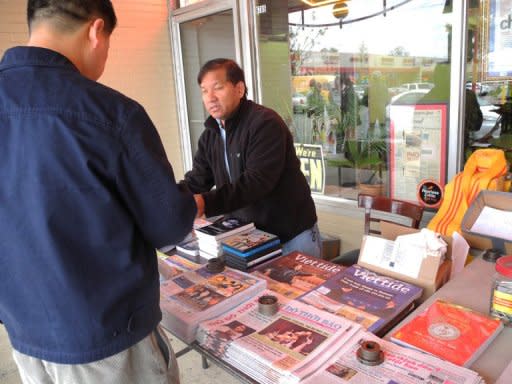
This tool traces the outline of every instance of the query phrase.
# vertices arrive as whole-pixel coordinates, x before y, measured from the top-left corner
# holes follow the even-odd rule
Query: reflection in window
[[[417,123],[416,105],[422,103],[421,99],[434,89],[434,72],[437,64],[450,64],[451,12],[445,8],[445,0],[388,0],[385,13],[382,0],[348,1],[348,14],[342,20],[333,15],[333,4],[311,8],[299,0],[284,2],[260,0],[258,4],[259,61],[262,86],[262,103],[278,111],[288,124],[297,143],[322,145],[326,168],[326,195],[338,197],[355,198],[358,192],[380,193],[415,200],[415,187],[419,181],[429,178],[440,180],[444,177],[445,170],[441,158],[447,157],[440,151],[445,147],[449,94],[442,100],[436,100],[436,110],[442,109],[437,120],[431,120],[428,126]],[[414,153],[410,152],[406,137],[415,137]],[[428,108],[421,108],[420,116],[430,113]]]
[[[510,43],[512,34],[512,12],[510,8],[510,1],[496,0],[472,0],[468,12],[468,48],[466,64],[466,95],[470,95],[477,104],[482,116],[481,125],[466,132],[465,151],[466,158],[474,150],[483,146],[489,146],[503,149],[509,162],[512,163],[512,62],[512,47]]]

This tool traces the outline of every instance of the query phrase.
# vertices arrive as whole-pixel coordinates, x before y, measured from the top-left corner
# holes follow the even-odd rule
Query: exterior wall
[[[118,90],[142,104],[152,119],[160,134],[170,162],[173,166],[176,179],[181,179],[183,175],[183,168],[177,115],[168,20],[167,0],[148,0],[142,1],[122,0],[113,0],[118,20],[118,25],[112,36],[109,57],[105,71],[99,82]],[[28,37],[28,30],[26,24],[26,1],[16,1],[0,0],[0,56],[9,47],[26,44]]]

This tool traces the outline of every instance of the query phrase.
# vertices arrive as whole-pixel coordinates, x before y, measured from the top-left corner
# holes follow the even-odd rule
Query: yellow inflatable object
[[[439,209],[428,225],[428,228],[444,235],[450,236],[455,231],[460,232],[460,225],[466,211],[481,190],[504,190],[504,177],[507,172],[507,164],[503,150],[497,149],[479,149],[472,153],[464,166],[464,170],[456,175],[454,179],[445,186],[444,196]]]

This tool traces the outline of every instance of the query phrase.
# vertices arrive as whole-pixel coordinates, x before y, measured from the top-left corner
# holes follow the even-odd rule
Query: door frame
[[[251,47],[249,36],[253,23],[249,21],[250,8],[246,1],[230,0],[206,0],[169,12],[169,23],[175,84],[176,100],[182,158],[184,172],[192,169],[193,159],[188,112],[186,106],[187,101],[185,87],[185,76],[182,55],[181,35],[180,30],[181,23],[222,12],[231,10],[233,17],[233,30],[235,45],[235,54],[236,60],[244,70],[248,87],[248,97],[252,99],[255,95],[254,91],[255,87],[249,85],[255,84],[252,73],[253,59],[250,54],[251,49],[246,49],[244,54],[243,46]],[[241,22],[242,18],[246,22]]]

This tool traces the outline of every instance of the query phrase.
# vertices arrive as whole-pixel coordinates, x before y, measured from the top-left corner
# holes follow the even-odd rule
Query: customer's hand
[[[204,214],[205,204],[204,199],[201,194],[194,194],[194,198],[196,203],[197,208],[197,212],[196,217],[198,218],[203,216]]]

